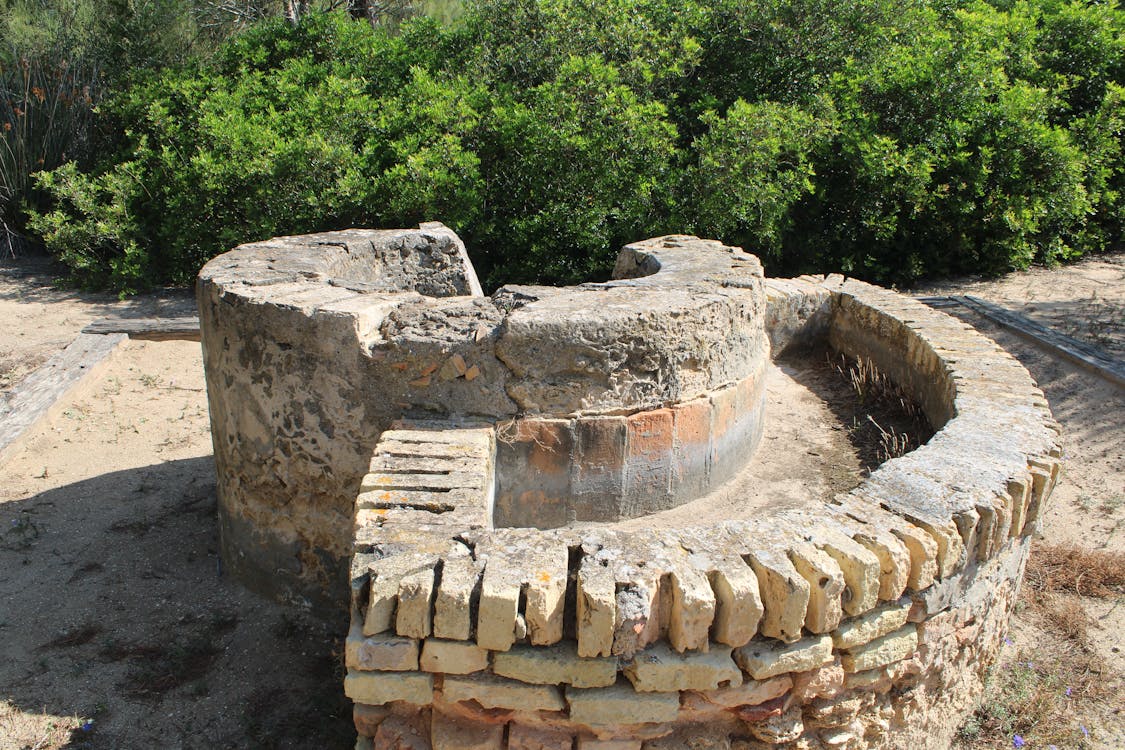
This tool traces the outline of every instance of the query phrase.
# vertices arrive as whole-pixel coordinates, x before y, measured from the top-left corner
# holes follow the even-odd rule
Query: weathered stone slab
[[[897,603],[885,606],[843,623],[831,635],[836,649],[852,649],[899,629],[906,624],[911,605],[910,598],[905,598]]]
[[[901,629],[865,644],[845,651],[841,657],[842,665],[847,672],[865,671],[879,667],[907,658],[917,649],[918,641],[917,627],[911,624]]]
[[[345,642],[345,662],[348,669],[367,670],[405,671],[418,670],[418,662],[419,645],[417,640],[389,634],[382,634],[365,638],[359,628],[354,627]]]
[[[630,686],[619,684],[611,687],[591,689],[568,689],[566,696],[570,711],[570,719],[573,723],[592,727],[666,722],[675,721],[679,710],[679,693],[637,693]]]
[[[742,706],[751,706],[761,704],[783,696],[793,688],[793,679],[788,673],[763,680],[749,680],[740,685],[700,693],[704,699],[716,705],[726,708],[736,708]]]
[[[579,688],[605,687],[614,684],[617,678],[617,660],[612,658],[580,658],[572,647],[568,644],[548,647],[513,647],[510,651],[495,654],[492,671],[498,675],[533,684],[569,684]]]
[[[804,672],[832,661],[832,638],[827,636],[806,639],[788,644],[766,641],[756,641],[735,650],[735,658],[741,668],[757,680],[762,680],[785,673]]]
[[[349,671],[344,682],[344,691],[346,696],[356,702],[371,705],[379,705],[395,701],[402,701],[426,706],[433,700],[433,675],[416,672],[365,672]]]
[[[677,653],[663,644],[657,644],[635,655],[632,661],[623,666],[623,671],[638,692],[672,692],[682,690],[694,690],[701,691],[714,690],[722,686],[734,686],[741,683],[742,675],[732,659],[730,648],[716,646],[704,653],[695,652]]]
[[[424,640],[421,653],[420,668],[428,672],[451,674],[467,674],[487,669],[489,665],[489,652],[470,642],[431,639]]]
[[[561,692],[557,687],[544,685],[531,685],[516,681],[487,675],[478,675],[471,677],[446,677],[443,682],[442,696],[445,701],[451,703],[472,700],[487,708],[500,708],[530,711],[558,711],[566,709]]]

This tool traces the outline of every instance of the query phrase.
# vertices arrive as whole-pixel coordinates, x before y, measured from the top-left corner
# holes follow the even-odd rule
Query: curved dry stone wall
[[[497,518],[505,526],[556,526],[575,520],[614,520],[674,506],[725,480],[749,460],[761,431],[762,374],[770,348],[761,322],[765,307],[761,266],[756,258],[718,242],[671,236],[630,246],[622,252],[613,281],[568,288],[513,286],[484,297],[460,239],[441,224],[424,224],[418,230],[350,231],[275,239],[239,247],[204,266],[197,289],[219,490],[221,539],[225,565],[254,588],[276,596],[327,604],[344,599],[355,497],[378,438],[396,418],[481,419],[504,426],[497,462]],[[570,471],[551,456],[581,453],[583,471]],[[667,441],[667,423],[675,416],[679,425],[677,451]]]
[[[340,558],[350,557],[351,619],[344,690],[353,700],[360,747],[542,749],[943,747],[977,698],[1011,611],[1034,529],[1060,469],[1057,427],[1029,374],[997,346],[958,321],[891,292],[837,277],[763,281],[757,261],[733,248],[685,236],[650,240],[624,249],[615,281],[564,290],[513,287],[479,298],[462,247],[448,229],[425,225],[416,232],[349,232],[247,245],[207,265],[199,287],[227,558],[273,591],[307,591]],[[620,528],[614,523],[707,495],[744,466],[761,436],[763,367],[768,353],[816,342],[871,360],[914,396],[937,431],[927,445],[882,465],[852,491],[807,507],[768,509],[750,520],[721,519],[678,528]],[[387,280],[365,265],[398,262]],[[387,292],[386,284],[412,284],[415,292]]]

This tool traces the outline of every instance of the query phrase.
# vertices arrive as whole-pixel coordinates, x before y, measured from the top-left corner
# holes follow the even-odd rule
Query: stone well
[[[510,286],[483,297],[462,243],[440,223],[414,230],[336,232],[244,245],[208,264],[200,274],[199,304],[219,485],[222,545],[227,567],[260,591],[322,606],[351,601],[345,691],[354,701],[360,745],[384,748],[788,748],[943,747],[980,694],[985,670],[1000,645],[1040,512],[1059,473],[1058,435],[1044,399],[1025,370],[996,345],[961,323],[898,294],[838,277],[764,280],[757,258],[713,241],[674,235],[626,246],[610,282],[559,288]],[[883,464],[857,486],[828,500],[760,508],[747,516],[645,527],[646,519],[686,503],[705,503],[745,471],[764,431],[764,368],[786,348],[817,343],[873,362],[919,403],[937,434],[919,449]]]

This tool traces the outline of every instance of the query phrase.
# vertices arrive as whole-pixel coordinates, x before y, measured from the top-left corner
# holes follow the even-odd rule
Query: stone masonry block
[[[790,558],[794,566],[809,584],[809,597],[805,621],[805,628],[814,633],[827,633],[834,629],[839,623],[843,615],[842,604],[842,596],[845,586],[844,577],[839,566],[832,557],[809,543],[797,543],[789,551]]]
[[[350,670],[344,681],[345,695],[356,702],[371,705],[379,705],[395,701],[402,701],[422,705],[431,704],[433,697],[433,675],[414,672],[359,672]]]
[[[909,625],[868,643],[843,652],[840,661],[847,672],[856,672],[874,669],[906,658],[916,651],[918,643],[917,627],[913,624]]]
[[[702,496],[710,489],[711,440],[712,405],[709,399],[702,398],[673,406],[673,457],[671,469],[671,493],[678,498],[692,498]]]
[[[634,414],[627,417],[626,470],[625,492],[622,498],[622,512],[625,517],[632,517],[666,507],[671,487],[671,475],[673,434],[673,415],[671,409],[658,409]]]
[[[819,667],[832,661],[832,640],[830,636],[822,636],[802,640],[788,645],[767,641],[753,642],[735,651],[735,658],[739,665],[756,680],[761,680],[781,674],[803,672]]]
[[[749,680],[738,686],[725,688],[701,693],[702,697],[710,703],[727,708],[759,705],[783,696],[790,691],[794,683],[793,679],[789,674],[784,674],[761,681],[755,680]]]
[[[487,669],[489,664],[489,652],[471,642],[428,639],[422,645],[420,664],[422,669],[428,672],[451,674],[467,674]]]
[[[434,603],[433,628],[433,635],[439,638],[467,641],[471,633],[471,599],[477,584],[480,571],[477,563],[466,557],[445,560]]]
[[[757,577],[752,568],[736,555],[713,557],[713,568],[709,574],[709,580],[716,599],[716,607],[712,631],[714,641],[736,647],[749,642],[757,632],[764,611],[760,594]]]
[[[638,692],[672,692],[682,690],[710,690],[741,684],[742,675],[732,659],[730,648],[716,646],[705,653],[677,653],[661,642],[637,654],[622,670]]]
[[[504,726],[500,724],[489,724],[467,721],[445,716],[435,711],[432,718],[431,731],[432,750],[504,750]]]
[[[1026,523],[1028,506],[1030,501],[1032,483],[1029,476],[1009,480],[1007,484],[1007,491],[1011,500],[1012,516],[1010,531],[1010,537],[1016,537],[1023,534]]]
[[[571,469],[572,509],[576,521],[606,520],[606,508],[617,506],[625,490],[625,473],[627,426],[625,417],[585,417],[577,420],[575,426],[577,450],[577,458]]]
[[[709,633],[716,611],[716,598],[708,578],[687,561],[674,567],[670,575],[672,600],[669,624],[668,638],[673,647],[680,652],[690,649],[705,649],[708,643]]]
[[[911,599],[903,598],[898,602],[879,608],[859,617],[844,622],[831,634],[835,647],[839,649],[850,649],[855,648],[901,628],[906,622],[911,606]]]
[[[520,555],[522,564],[519,569],[526,571],[523,577],[523,590],[525,597],[525,618],[530,641],[537,646],[551,645],[562,639],[564,627],[564,602],[567,584],[569,550],[562,541],[529,539]]]
[[[487,565],[482,580],[478,612],[477,643],[483,648],[496,651],[507,651],[515,641],[515,626],[521,589],[521,583],[516,572],[508,569],[502,563]]]
[[[618,684],[610,687],[591,689],[568,689],[566,698],[570,708],[570,719],[572,723],[594,727],[631,724],[672,722],[676,720],[680,704],[679,693],[637,693],[627,684]]]
[[[582,657],[610,656],[612,648],[616,617],[616,595],[614,575],[611,570],[589,555],[582,559],[579,569],[577,584],[577,654]]]
[[[432,615],[431,604],[435,580],[435,570],[427,568],[403,578],[399,585],[398,604],[396,615],[396,631],[401,635],[419,639],[429,636],[432,628]]]
[[[418,659],[419,645],[417,640],[388,634],[381,634],[365,638],[358,627],[353,627],[346,641],[345,648],[345,660],[347,668],[361,670],[410,671],[418,669]]]
[[[749,562],[758,580],[764,613],[760,626],[761,634],[787,642],[794,642],[800,638],[810,597],[810,587],[808,582],[795,568],[789,558],[779,551],[765,549],[752,553]]]
[[[580,658],[573,647],[567,644],[548,647],[513,647],[510,651],[496,654],[494,658],[493,670],[495,674],[532,684],[569,684],[579,688],[605,687],[614,684],[617,678],[617,660],[612,658]]]
[[[835,529],[819,528],[812,535],[813,543],[834,559],[844,576],[846,591],[843,600],[843,611],[848,615],[856,615],[869,610],[875,606],[878,600],[880,588],[880,559],[876,554],[860,543]]]
[[[569,732],[541,727],[533,727],[512,722],[509,726],[508,743],[507,750],[573,750],[573,738]]]
[[[497,487],[494,514],[499,526],[550,528],[564,525],[569,521],[568,514],[569,499],[572,494],[570,475],[574,446],[573,421],[560,419],[527,418],[515,420],[510,428],[498,431],[497,456]]]
[[[530,711],[560,711],[566,708],[561,691],[555,686],[526,684],[518,681],[485,675],[469,677],[446,677],[443,682],[442,697],[446,702],[451,703],[473,700],[485,708],[497,708]]]

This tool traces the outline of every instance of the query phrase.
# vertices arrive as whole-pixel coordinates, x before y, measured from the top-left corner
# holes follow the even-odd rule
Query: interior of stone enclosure
[[[331,587],[324,560],[349,559],[351,600],[345,691],[355,702],[359,747],[603,748],[750,747],[833,748],[941,746],[981,692],[985,670],[1000,643],[1039,515],[1059,472],[1057,429],[1034,382],[1006,353],[964,325],[893,293],[839,277],[766,280],[753,257],[695,237],[659,238],[625,248],[615,281],[565,290],[508,286],[489,299],[472,295],[471,266],[452,232],[433,226],[418,233],[360,234],[381,257],[422,257],[423,273],[337,277],[352,261],[355,236],[289,238],[247,247],[219,259],[201,275],[200,303],[227,556],[258,586],[284,592]],[[841,482],[825,460],[819,484],[791,487],[787,496],[755,478],[770,431],[769,398],[788,386],[776,355],[813,344],[872,361],[912,396],[938,432],[919,449]],[[383,287],[430,274],[454,296],[436,301]]]

